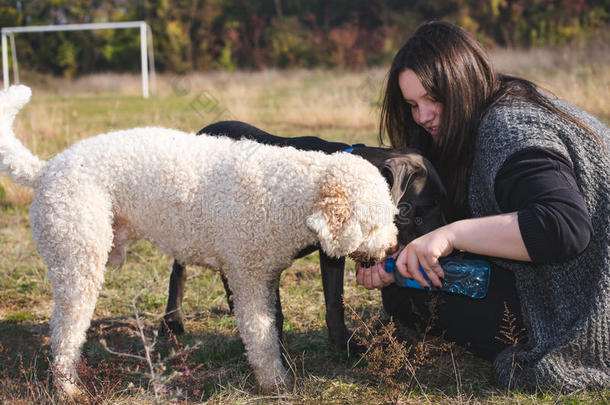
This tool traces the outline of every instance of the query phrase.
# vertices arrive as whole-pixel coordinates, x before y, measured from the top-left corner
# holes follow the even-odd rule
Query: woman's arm
[[[461,220],[451,223],[414,240],[407,245],[399,255],[396,263],[398,271],[405,277],[415,279],[421,286],[429,286],[419,270],[419,264],[423,268],[433,285],[440,287],[441,283],[440,278],[444,276],[443,271],[438,262],[439,258],[448,255],[455,249],[462,250],[477,254],[523,261],[531,261],[520,232],[517,213],[513,212],[499,215]]]
[[[526,261],[531,261],[520,233],[517,212],[498,215],[457,221],[437,229],[412,241],[399,253],[396,263],[397,268],[403,277],[414,279],[422,286],[430,286],[423,277],[419,269],[420,264],[435,287],[441,287],[440,278],[444,276],[443,271],[439,264],[438,259],[449,254],[455,249],[462,250],[477,254]],[[382,265],[378,264],[369,268],[364,268],[357,265],[357,283],[367,288],[382,288],[394,282],[394,274],[386,274]]]
[[[453,235],[453,248],[466,251],[477,254],[504,258],[522,261],[532,261],[525,246],[519,226],[517,213],[514,212],[492,216],[460,220],[446,226]]]

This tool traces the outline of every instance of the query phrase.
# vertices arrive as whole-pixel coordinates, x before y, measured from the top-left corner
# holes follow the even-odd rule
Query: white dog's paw
[[[292,374],[287,371],[282,367],[282,369],[277,371],[271,375],[265,378],[259,380],[259,389],[262,393],[267,394],[272,394],[286,392],[294,386],[295,381]]]
[[[74,402],[79,403],[87,403],[90,397],[72,381],[66,378],[56,377],[55,380],[56,393],[58,398],[64,403],[70,403]]]

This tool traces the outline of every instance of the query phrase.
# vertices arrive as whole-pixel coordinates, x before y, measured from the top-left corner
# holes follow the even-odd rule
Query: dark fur
[[[390,185],[392,197],[401,211],[395,220],[399,231],[398,239],[402,246],[413,239],[445,224],[445,220],[441,211],[441,201],[445,194],[445,190],[437,173],[433,166],[415,150],[405,148],[398,150],[373,147],[357,146],[352,153],[360,156],[377,166]],[[338,349],[346,349],[349,341],[351,350],[360,350],[349,338],[351,334],[344,323],[343,285],[345,258],[333,258],[328,256],[317,246],[310,246],[298,254],[298,259],[319,249],[321,273],[326,307],[326,320],[331,344]],[[246,137],[260,143],[284,146],[290,146],[303,150],[313,150],[331,153],[344,150],[350,146],[342,143],[330,142],[314,137],[286,138],[274,136],[244,123],[236,122],[218,122],[202,129],[198,134],[218,136],[227,136],[237,139]],[[164,334],[170,331],[175,334],[184,334],[184,319],[182,309],[182,300],[187,270],[175,260],[170,280],[168,303],[161,330]],[[277,293],[276,323],[280,339],[282,335],[283,318],[278,288]],[[223,280],[229,306],[232,311],[231,292],[224,278]]]

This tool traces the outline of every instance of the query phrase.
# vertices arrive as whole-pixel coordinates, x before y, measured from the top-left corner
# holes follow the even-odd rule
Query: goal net
[[[156,81],[154,65],[154,57],[151,31],[145,21],[132,21],[130,22],[120,22],[98,23],[56,25],[36,26],[14,27],[3,27],[1,31],[2,57],[4,88],[8,88],[10,83],[9,76],[8,53],[8,47],[7,38],[10,37],[13,72],[14,82],[19,83],[18,65],[14,38],[14,34],[21,33],[51,32],[66,31],[89,30],[116,29],[131,29],[138,28],[140,31],[140,46],[142,89],[142,94],[144,98],[149,98],[149,68],[150,70],[150,82],[153,93],[156,89]]]

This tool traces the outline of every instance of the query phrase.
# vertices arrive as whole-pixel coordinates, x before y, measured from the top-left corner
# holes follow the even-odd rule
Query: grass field
[[[82,355],[81,377],[89,390],[92,403],[289,403],[497,403],[550,404],[609,403],[610,392],[591,389],[570,394],[510,391],[494,385],[490,364],[440,340],[407,337],[408,344],[398,346],[377,317],[383,318],[379,293],[357,287],[351,261],[346,272],[345,293],[348,322],[354,329],[372,327],[376,336],[367,337],[373,349],[364,360],[334,351],[327,343],[322,291],[317,254],[299,260],[282,275],[281,292],[285,318],[285,343],[297,382],[292,391],[278,397],[259,396],[233,318],[229,313],[219,275],[207,270],[190,267],[185,302],[188,334],[177,339],[155,339],[154,332],[163,313],[172,259],[144,241],[130,243],[126,263],[120,270],[109,270]],[[376,144],[378,95],[386,70],[373,69],[361,72],[319,71],[278,71],[194,74],[183,76],[162,75],[158,79],[159,94],[147,101],[140,98],[138,76],[109,74],[92,76],[70,81],[24,73],[34,92],[33,100],[16,119],[16,134],[37,154],[46,159],[80,139],[110,130],[145,125],[159,125],[193,131],[219,119],[240,119],[277,134],[288,136],[314,135],[352,143]],[[50,285],[29,230],[28,207],[32,192],[2,178],[0,204],[0,404],[58,403],[50,382],[48,324],[52,309]],[[608,41],[599,41],[587,48],[574,47],[555,50],[497,52],[493,56],[500,70],[526,77],[563,98],[585,108],[610,125],[610,51]],[[107,351],[143,356],[145,342],[153,350],[151,363]],[[383,361],[384,369],[365,359]],[[143,327],[144,340],[137,327]]]

